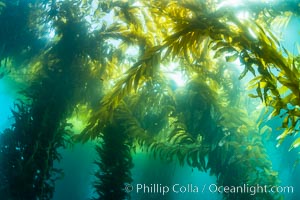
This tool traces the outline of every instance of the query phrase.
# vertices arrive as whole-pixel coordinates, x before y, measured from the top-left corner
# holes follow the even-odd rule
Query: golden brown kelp
[[[177,157],[181,163],[186,163],[201,170],[211,169],[212,173],[217,176],[220,183],[237,185],[243,182],[252,184],[256,181],[263,183],[277,184],[277,175],[272,170],[259,136],[256,129],[246,128],[249,124],[248,120],[239,116],[231,118],[236,113],[246,111],[237,105],[240,101],[233,98],[233,94],[238,94],[240,87],[234,80],[244,78],[249,72],[256,77],[250,82],[258,94],[249,96],[260,98],[266,106],[270,106],[274,108],[273,116],[278,115],[281,110],[288,110],[286,119],[283,123],[284,127],[289,126],[285,134],[280,137],[282,142],[286,135],[296,131],[298,120],[299,73],[293,58],[281,45],[272,32],[267,30],[258,11],[255,19],[240,19],[228,8],[219,10],[212,2],[196,1],[152,1],[148,2],[140,1],[140,12],[136,11],[136,5],[126,2],[114,2],[103,3],[100,7],[116,11],[115,21],[107,28],[108,32],[102,34],[108,38],[120,39],[124,49],[118,52],[118,58],[112,60],[111,68],[128,68],[127,72],[117,79],[112,90],[105,95],[101,102],[99,110],[95,111],[87,127],[82,134],[84,140],[101,136],[101,130],[116,117],[122,117],[132,137],[138,140],[141,145],[145,145],[152,153],[168,160]],[[172,61],[180,63],[180,69],[188,74],[190,79],[195,76],[199,78],[191,82],[184,94],[190,97],[189,101],[180,100],[180,94],[175,102],[168,105],[167,112],[161,115],[159,110],[145,104],[138,103],[138,98],[143,102],[149,102],[151,95],[160,100],[156,93],[158,87],[163,87],[162,93],[176,99],[169,86],[157,82],[157,77],[161,76],[161,65],[169,65]],[[124,56],[129,45],[140,48],[137,61],[129,68]],[[227,70],[225,62],[232,62],[238,59],[244,68],[243,72],[237,76],[231,70]],[[144,126],[143,119],[163,119],[164,125],[155,127]],[[228,196],[225,198],[255,198],[242,193],[237,196]],[[238,178],[234,179],[226,175],[236,171]],[[288,102],[292,102],[295,107],[291,112],[287,107]],[[288,98],[284,96],[283,88],[291,93]],[[260,172],[255,179],[252,175],[257,172],[256,161]],[[278,198],[264,193],[264,198]],[[145,91],[146,86],[151,88],[147,95]],[[135,108],[144,108],[139,112],[135,112]],[[208,155],[210,160],[207,164],[205,159]],[[180,114],[186,110],[191,113]],[[279,69],[279,75],[273,72]],[[248,156],[252,159],[244,160]],[[261,157],[256,157],[257,152]],[[162,101],[150,101],[158,103]],[[216,116],[211,116],[214,112]]]
[[[231,104],[221,103],[227,99],[216,99],[217,95],[205,84],[207,83],[199,78],[190,82],[186,88],[174,91],[168,90],[170,86],[160,81],[153,82],[155,90],[148,90],[150,84],[143,86],[139,93],[124,100],[117,108],[113,116],[118,119],[125,132],[132,140],[136,140],[138,147],[145,150],[155,157],[169,162],[176,159],[182,165],[186,164],[201,171],[210,171],[210,174],[216,176],[219,185],[224,185],[239,186],[245,184],[251,186],[258,183],[264,185],[274,185],[278,184],[277,173],[272,170],[272,166],[263,147],[260,135],[256,130],[248,127],[255,127],[249,120],[245,114],[237,114],[242,112]],[[273,199],[277,196],[263,193],[253,196],[248,193],[239,193],[237,194],[225,194],[226,199],[254,199],[258,196],[267,199]],[[162,126],[158,122],[164,122]]]
[[[279,43],[275,36],[256,21],[250,19],[240,20],[232,13],[227,10],[229,9],[210,10],[206,3],[201,3],[192,1],[176,2],[152,2],[151,5],[144,3],[147,9],[143,8],[143,12],[150,12],[142,19],[147,20],[144,25],[154,26],[147,28],[146,34],[151,35],[146,39],[154,41],[146,44],[156,44],[156,46],[149,46],[141,56],[139,60],[128,70],[127,75],[120,79],[116,84],[112,92],[105,97],[102,102],[103,106],[98,113],[104,114],[105,118],[109,118],[109,113],[116,107],[118,103],[125,95],[137,90],[139,86],[153,77],[159,68],[159,63],[165,62],[168,57],[172,59],[177,58],[182,58],[189,63],[193,59],[193,65],[198,67],[199,71],[197,73],[205,75],[205,71],[209,71],[214,70],[217,66],[213,67],[209,65],[205,65],[205,54],[208,46],[209,54],[214,53],[215,58],[225,55],[226,61],[231,62],[239,59],[244,68],[240,76],[241,80],[249,71],[256,77],[250,82],[256,88],[257,94],[250,96],[261,98],[265,105],[275,108],[272,116],[278,115],[280,110],[287,110],[287,120],[291,125],[280,137],[280,142],[288,135],[298,132],[295,128],[298,121],[298,109],[296,108],[291,111],[287,108],[287,102],[292,102],[293,106],[298,106],[299,102],[297,97],[299,96],[298,81],[299,73],[291,56]],[[120,39],[128,34],[133,35],[138,33],[137,29],[133,26],[116,22],[112,26]],[[150,32],[156,26],[160,29],[157,33]],[[99,117],[95,117],[93,122],[89,128],[99,120]],[[156,38],[165,38],[159,40],[151,38],[154,34],[158,34]],[[287,91],[292,93],[287,97],[283,96]],[[274,74],[274,70],[280,70],[280,74]],[[135,45],[139,45],[139,41],[135,41]],[[130,6],[125,7],[130,10]],[[121,20],[123,23],[127,20]],[[186,66],[185,70],[189,70]]]
[[[240,116],[232,117],[242,110],[237,106],[240,101],[231,97],[239,92],[240,86],[234,80],[238,77],[228,69],[225,62],[232,62],[238,59],[245,70],[239,75],[240,80],[250,72],[254,77],[249,84],[256,90],[256,94],[249,96],[261,99],[264,104],[274,108],[271,117],[279,115],[283,118],[282,126],[285,130],[279,138],[281,143],[288,134],[297,134],[299,123],[299,62],[286,51],[272,33],[266,29],[270,22],[263,23],[271,18],[259,16],[270,12],[271,7],[257,11],[254,19],[238,19],[230,8],[219,8],[210,1],[141,1],[137,3],[120,1],[100,2],[97,9],[89,9],[89,1],[57,2],[53,1],[45,7],[49,15],[46,21],[52,23],[56,33],[51,47],[33,61],[36,73],[25,96],[29,98],[28,108],[29,120],[16,121],[15,127],[26,127],[33,123],[31,134],[34,144],[27,147],[32,154],[30,158],[41,166],[31,171],[41,173],[42,182],[48,180],[47,176],[51,170],[54,158],[50,152],[56,152],[56,148],[63,145],[64,132],[57,131],[65,128],[64,119],[71,114],[77,103],[85,103],[90,98],[94,99],[90,103],[94,109],[104,87],[108,92],[104,97],[81,136],[82,141],[99,137],[105,138],[103,146],[98,149],[104,161],[113,142],[111,138],[119,132],[113,129],[115,121],[119,121],[127,140],[135,141],[154,155],[167,160],[178,159],[181,164],[186,164],[204,171],[208,169],[218,177],[219,183],[237,185],[243,182],[254,183],[252,176],[256,171],[255,164],[261,170],[257,177],[257,182],[276,183],[278,177],[272,171],[256,130],[245,128],[249,123]],[[20,53],[30,53],[35,44],[27,44],[32,32],[15,46],[13,42],[21,40],[18,30],[31,31],[28,21],[29,4],[24,9],[24,17],[17,28],[4,24],[10,32],[14,33],[14,38],[9,38],[0,45],[1,57],[11,57]],[[186,88],[179,90],[165,81],[161,66],[172,62],[178,62],[181,70],[185,72],[190,80]],[[114,21],[108,26],[104,25],[96,31],[81,20],[88,16],[93,24],[109,11],[114,11]],[[127,50],[134,46],[138,51],[132,60],[127,57]],[[12,4],[1,4],[1,17],[5,16]],[[120,40],[120,46],[109,45],[110,40]],[[52,190],[45,190],[45,194],[36,194],[51,197]],[[236,179],[227,175],[234,172],[238,174]],[[100,192],[101,187],[109,184],[104,182],[97,186]],[[297,147],[300,140],[296,140],[292,147]],[[227,196],[226,198],[241,198],[241,196]],[[13,156],[7,158],[19,163]],[[28,172],[27,174],[31,179],[35,175]],[[14,133],[19,128],[5,133]],[[125,140],[118,141],[121,147]],[[41,162],[41,157],[45,158],[46,162]],[[128,148],[123,150],[129,155]],[[20,117],[16,111],[14,117]],[[125,74],[119,72],[127,70]],[[261,180],[265,176],[268,180]],[[254,156],[260,154],[259,158]]]
[[[217,95],[208,87],[207,83],[200,78],[197,78],[189,83],[183,91],[176,96],[177,106],[175,110],[180,117],[181,121],[185,126],[185,130],[190,133],[190,139],[186,141],[185,137],[179,137],[171,134],[172,141],[180,144],[180,148],[183,149],[195,145],[194,149],[190,148],[183,155],[186,159],[186,163],[192,167],[196,167],[202,171],[209,171],[211,175],[217,176],[218,185],[224,185],[239,186],[245,184],[254,185],[258,183],[264,185],[274,185],[278,184],[277,173],[272,170],[272,166],[270,162],[258,131],[250,127],[255,127],[249,120],[247,116],[238,106],[239,104],[222,103],[222,101],[230,101],[226,96],[217,98]],[[234,194],[224,194],[224,198],[229,199],[256,199],[258,196],[265,199],[275,199],[279,197],[265,193],[255,195],[255,197],[248,193],[238,193]],[[178,132],[179,136],[183,133]]]

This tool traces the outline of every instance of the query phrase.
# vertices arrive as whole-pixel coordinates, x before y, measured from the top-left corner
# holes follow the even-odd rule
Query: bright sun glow
[[[217,9],[224,7],[233,7],[241,5],[243,1],[241,0],[228,0],[226,1],[227,0],[223,1],[217,6]]]
[[[249,15],[250,15],[248,11],[242,11],[237,13],[237,17],[241,20],[245,20],[249,19]]]
[[[182,73],[178,71],[174,72],[170,74],[169,73],[169,78],[170,78],[175,82],[178,87],[181,87],[185,86],[186,82],[186,79]]]
[[[49,39],[53,39],[55,35],[56,34],[54,29],[50,29],[49,34],[48,35]]]
[[[162,66],[161,68],[163,72],[167,79],[174,81],[177,87],[181,87],[185,86],[185,85],[187,81],[187,77],[179,68],[179,63],[175,62],[171,62],[168,66]]]
[[[270,3],[275,1],[277,0],[225,0],[221,2],[217,7],[217,9],[223,8],[226,7],[237,7],[243,5],[247,5],[247,3]]]

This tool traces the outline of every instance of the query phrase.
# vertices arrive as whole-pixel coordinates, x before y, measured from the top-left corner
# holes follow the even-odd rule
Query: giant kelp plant
[[[0,192],[8,199],[20,199],[25,192],[29,199],[51,199],[54,189],[55,171],[53,162],[60,159],[58,149],[70,142],[69,120],[82,108],[87,116],[81,116],[83,121],[90,117],[85,129],[73,138],[83,142],[92,139],[99,143],[96,148],[100,158],[95,162],[99,168],[94,185],[98,199],[125,199],[129,197],[124,190],[125,184],[131,182],[130,170],[132,166],[131,153],[140,149],[145,150],[154,157],[192,167],[217,177],[218,184],[234,186],[245,184],[277,185],[279,181],[277,172],[273,170],[264,146],[261,126],[253,120],[254,114],[248,106],[242,82],[245,78],[249,78],[250,98],[258,98],[267,109],[270,118],[282,117],[282,134],[277,137],[279,145],[289,136],[299,133],[300,115],[299,57],[295,57],[283,46],[273,30],[274,26],[282,28],[287,24],[289,17],[299,15],[300,5],[294,2],[280,4],[274,3],[252,3],[231,6],[223,1],[186,0],[182,1],[95,1],[91,0],[83,1],[37,1],[0,1],[0,16],[2,25],[0,43],[0,57],[3,68],[9,68],[11,75],[25,71],[32,75],[26,80],[29,87],[23,92],[26,102],[16,104],[16,108],[13,112],[15,123],[1,135],[0,179],[5,180]],[[280,195],[273,193],[259,193],[254,196],[247,193],[224,193],[224,199],[281,199]],[[180,87],[170,75],[179,74],[186,78],[184,87]],[[50,30],[55,32],[54,37],[45,43],[35,39],[44,37]],[[19,6],[25,11],[11,17],[7,16]],[[296,139],[289,149],[299,147],[300,139]],[[25,31],[26,39],[22,40],[19,31]],[[11,27],[7,20],[21,24]],[[12,32],[14,36],[8,38],[5,31]],[[6,63],[9,58],[13,61],[9,67]],[[244,68],[239,74],[237,67]],[[26,183],[26,187],[20,187],[21,183]],[[241,18],[237,12],[244,14]]]
[[[71,126],[66,121],[67,116],[71,114],[78,103],[87,101],[83,97],[87,95],[89,90],[98,84],[95,80],[92,87],[89,86],[93,80],[91,73],[92,64],[90,59],[96,50],[90,47],[86,48],[84,46],[92,42],[93,38],[88,35],[88,30],[85,26],[85,22],[82,19],[76,3],[64,2],[50,6],[47,15],[47,19],[52,23],[57,35],[51,46],[33,58],[29,66],[24,66],[26,71],[37,71],[30,80],[29,87],[23,93],[25,97],[25,102],[17,103],[16,108],[13,112],[15,122],[11,129],[5,130],[1,137],[1,178],[3,181],[1,184],[1,197],[8,199],[51,199],[54,191],[54,182],[62,172],[54,167],[53,163],[60,160],[59,148],[65,148],[70,142],[70,131],[67,129]]]
[[[256,90],[256,94],[250,94],[249,97],[260,98],[265,106],[272,108],[272,117],[276,116],[286,110],[282,126],[286,129],[278,138],[280,144],[288,134],[296,134],[299,130],[299,69],[296,60],[281,44],[270,30],[271,24],[277,22],[269,17],[276,13],[280,15],[287,11],[289,6],[283,6],[281,10],[273,11],[271,6],[263,4],[254,12],[252,18],[246,19],[239,19],[236,14],[226,7],[217,6],[210,2],[188,1],[138,2],[143,5],[124,3],[102,3],[103,10],[113,9],[118,20],[109,27],[106,34],[123,41],[121,45],[125,50],[129,46],[136,46],[139,50],[138,59],[116,83],[112,91],[103,98],[100,109],[96,111],[89,124],[83,132],[83,139],[98,137],[104,127],[116,118],[121,116],[128,133],[144,148],[148,149],[153,155],[169,160],[176,157],[182,164],[186,163],[201,170],[210,170],[211,174],[216,175],[220,184],[225,185],[239,185],[243,183],[251,184],[258,183],[274,185],[278,184],[277,173],[272,170],[272,166],[265,151],[256,125],[247,117],[248,113],[241,107],[243,100],[237,101],[238,90],[239,86],[235,80],[244,78],[249,72],[254,76],[249,85]],[[171,85],[155,81],[163,75],[161,68],[175,61],[191,80],[182,93],[180,101],[180,91],[173,91]],[[240,75],[230,72],[229,63],[238,60],[244,69]],[[250,199],[257,198],[248,194],[227,194],[226,199]],[[275,194],[259,194],[265,199],[280,198]],[[162,96],[167,96],[171,101],[164,102]],[[291,147],[297,147],[300,141],[296,140]],[[125,63],[120,58],[117,65]]]

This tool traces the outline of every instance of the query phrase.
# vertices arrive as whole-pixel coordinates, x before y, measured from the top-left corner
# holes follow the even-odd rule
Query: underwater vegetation
[[[170,1],[147,0],[133,1],[54,0],[50,1],[36,0],[21,1],[0,0],[0,73],[26,86],[21,92],[23,98],[16,102],[12,111],[14,123],[0,134],[0,196],[6,199],[52,199],[55,188],[55,181],[63,176],[63,171],[54,167],[54,163],[63,158],[58,151],[62,148],[71,148],[74,143],[94,140],[98,158],[94,161],[98,169],[95,174],[95,199],[127,199],[131,197],[123,188],[132,181],[131,172],[133,165],[132,156],[135,152],[144,151],[155,158],[168,162],[177,162],[182,166],[186,165],[216,177],[219,185],[239,186],[244,184],[276,185],[280,183],[278,172],[274,170],[264,144],[271,129],[264,124],[265,119],[279,118],[281,133],[277,136],[278,147],[291,136],[295,136],[287,151],[297,151],[300,144],[299,132],[300,126],[300,56],[287,50],[275,30],[284,29],[291,17],[299,17],[300,7],[298,1],[265,3],[248,2],[231,7],[223,1],[204,1],[198,0]],[[283,199],[278,193],[259,193],[254,196],[247,193],[223,193],[223,199]],[[71,121],[75,116],[85,124],[78,134]],[[184,83],[182,87],[170,75],[179,73]],[[265,109],[255,110],[248,105],[251,100]],[[242,83],[247,82],[247,89]]]
[[[130,149],[130,145],[127,140],[127,134],[120,130],[118,124],[113,124],[106,127],[103,131],[103,142],[100,146],[96,146],[96,150],[100,157],[100,159],[94,162],[99,166],[99,171],[97,171],[95,175],[98,180],[93,184],[99,197],[93,199],[127,199],[129,195],[124,189],[126,185],[124,184],[132,182],[131,174],[130,170],[133,166]]]
[[[33,2],[14,0],[10,1],[0,1],[0,23],[1,27],[0,36],[0,61],[4,61],[6,63],[10,58],[14,62],[16,67],[21,64],[26,62],[33,58],[33,56],[41,52],[46,44],[45,36],[45,32],[41,31],[44,23],[41,19],[36,16],[42,14],[42,7],[39,7],[42,1],[31,1]]]
[[[89,70],[87,64],[88,60],[83,61],[88,54],[80,43],[85,43],[82,38],[86,38],[83,26],[85,25],[78,21],[73,12],[77,11],[70,7],[74,4],[69,4],[66,9],[54,8],[56,12],[53,18],[53,23],[57,25],[56,30],[60,37],[59,41],[52,45],[50,49],[46,50],[31,61],[37,76],[33,76],[28,86],[28,90],[22,91],[24,95],[24,100],[20,103],[16,103],[16,110],[12,110],[15,120],[11,129],[5,130],[1,137],[1,177],[4,181],[1,185],[1,196],[7,199],[51,199],[54,191],[54,181],[61,172],[53,167],[53,162],[61,158],[58,152],[58,148],[69,146],[71,134],[68,129],[71,125],[66,122],[66,118],[71,114],[79,101],[77,97],[82,97],[81,93],[85,93],[85,87],[89,84],[80,77],[88,76]],[[60,20],[64,17],[68,18],[68,23],[61,23]],[[73,49],[68,48],[72,43]]]

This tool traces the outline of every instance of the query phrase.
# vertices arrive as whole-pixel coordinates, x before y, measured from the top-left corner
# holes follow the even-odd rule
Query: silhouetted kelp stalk
[[[38,127],[36,123],[39,123],[34,119],[40,118],[33,110],[33,106],[24,104],[23,102],[16,104],[16,108],[13,112],[13,116],[15,121],[11,129],[6,129],[1,135],[1,150],[0,154],[1,158],[1,163],[0,167],[2,183],[0,193],[2,198],[9,199],[51,199],[54,191],[54,183],[56,179],[62,176],[62,171],[53,167],[53,160],[60,160],[61,158],[58,152],[58,147],[65,147],[68,142],[66,136],[70,134],[65,128],[69,125],[62,123],[54,130],[46,125]]]
[[[70,116],[77,104],[86,102],[85,96],[91,88],[97,87],[99,82],[93,82],[94,85],[90,85],[91,64],[90,59],[95,55],[97,50],[91,48],[97,42],[91,42],[94,38],[89,35],[88,30],[80,13],[78,1],[58,3],[46,14],[52,22],[57,34],[57,41],[37,58],[33,60],[37,62],[39,67],[36,75],[30,84],[29,88],[24,91],[25,98],[27,98],[26,103],[16,103],[17,109],[13,111],[15,122],[11,129],[6,129],[1,136],[1,181],[1,197],[8,199],[52,199],[54,190],[54,181],[61,176],[61,170],[54,168],[53,163],[60,160],[59,148],[65,148],[71,141],[69,128],[71,125],[66,122],[66,118]],[[85,45],[93,43],[90,47]]]
[[[128,139],[128,135],[124,132],[123,128],[116,122],[106,126],[103,131],[102,142],[95,147],[99,157],[94,163],[100,168],[95,175],[97,179],[94,184],[95,191],[98,196],[92,199],[113,199],[120,200],[129,198],[129,193],[125,190],[126,184],[130,184],[132,181],[131,175],[131,171],[130,171],[133,166],[131,154],[131,145]]]

